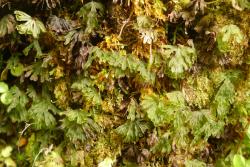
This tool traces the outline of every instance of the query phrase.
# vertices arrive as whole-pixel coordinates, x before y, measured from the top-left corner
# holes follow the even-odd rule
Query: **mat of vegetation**
[[[52,0],[0,0],[0,141],[0,167],[15,167],[124,167],[184,167],[250,167],[250,50],[249,46],[250,28],[250,2],[246,0]]]

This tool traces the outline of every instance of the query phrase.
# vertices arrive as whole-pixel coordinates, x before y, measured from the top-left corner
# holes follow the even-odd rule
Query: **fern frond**
[[[122,136],[123,136],[125,142],[134,142],[138,141],[140,137],[142,137],[146,131],[147,130],[150,128],[150,124],[144,120],[140,118],[139,111],[139,107],[135,100],[133,99],[132,99],[128,107],[128,112],[127,121],[123,124],[116,128],[116,132]]]
[[[206,167],[207,166],[206,163],[203,162],[199,160],[195,159],[191,160],[186,160],[185,162],[185,166],[188,167]]]
[[[2,17],[0,21],[0,38],[4,37],[5,35],[10,34],[15,31],[15,25],[16,23],[14,17],[11,15],[7,15],[3,17]]]
[[[217,44],[219,51],[223,53],[230,61],[233,64],[241,64],[243,60],[244,57],[241,56],[244,54],[244,48],[245,48],[244,44],[246,41],[245,36],[239,27],[235,25],[231,24],[230,25],[226,25],[219,30],[217,37]]]
[[[170,133],[167,133],[163,134],[159,140],[151,149],[152,152],[155,153],[159,152],[163,154],[166,154],[170,153],[171,149],[172,151],[171,142],[172,142],[170,138]]]
[[[65,130],[65,134],[67,138],[69,138],[72,142],[76,142],[79,141],[84,142],[91,139],[96,138],[98,133],[100,133],[101,130],[98,124],[92,119],[90,114],[85,111],[79,110],[68,110],[63,113],[63,115],[67,116],[62,120],[62,124],[61,127]]]
[[[33,121],[36,128],[39,129],[45,128],[46,129],[53,128],[56,124],[56,120],[54,116],[54,114],[56,114],[60,111],[52,104],[50,99],[42,98],[38,100],[40,101],[34,101],[28,111],[29,115],[29,118]]]
[[[49,74],[49,70],[48,69],[43,67],[43,63],[42,61],[38,61],[29,66],[24,69],[26,70],[25,77],[28,78],[29,76],[30,80],[34,81],[38,81],[40,79],[41,82],[48,81],[50,80]]]
[[[212,109],[219,118],[224,118],[228,113],[231,107],[232,102],[233,104],[235,94],[235,90],[234,86],[229,79],[225,79],[221,86],[220,85],[219,89],[216,94],[212,103]]]
[[[116,130],[117,133],[123,136],[123,140],[126,142],[135,142],[139,140],[139,138],[143,136],[144,134],[150,127],[149,123],[141,119],[138,119],[134,120],[130,120],[126,121],[126,123],[118,127]]]
[[[162,48],[162,53],[163,59],[167,61],[166,70],[166,75],[167,73],[170,77],[175,79],[182,78],[187,70],[190,69],[195,62],[197,58],[196,48],[195,50],[194,46],[190,47],[182,45],[175,46],[169,45],[163,45]]]
[[[154,94],[146,95],[142,96],[142,99],[140,104],[142,108],[147,114],[149,119],[153,122],[155,126],[160,126],[166,123],[169,123],[174,120],[175,116],[174,117],[175,112],[180,112],[186,108],[185,104],[185,100],[181,92],[177,91],[167,93],[166,96],[158,95]]]
[[[29,34],[33,36],[34,38],[38,38],[39,34],[43,32],[46,32],[46,29],[44,25],[39,19],[35,18],[33,18],[24,12],[20,11],[14,11],[14,13],[16,17],[17,21],[25,22],[25,23],[17,25],[16,27],[19,33],[22,34]]]
[[[169,119],[170,119],[172,114],[174,114],[173,111],[167,112],[165,107],[167,106],[167,102],[165,98],[158,96],[160,95],[152,94],[151,95],[147,95],[143,96],[140,105],[142,106],[142,110],[146,111],[148,118],[153,122],[155,126],[158,126],[164,124],[165,122],[169,122],[168,118]]]
[[[236,9],[240,11],[244,10],[245,9],[250,9],[250,4],[249,0],[231,0],[232,2],[232,6]]]
[[[212,136],[214,137],[218,137],[223,132],[225,124],[223,121],[218,121],[217,122],[216,117],[213,116],[210,110],[207,110],[203,109],[205,110],[193,111],[188,117],[188,125],[190,126],[191,132],[194,136],[195,136],[193,141],[191,142],[194,143],[195,143],[202,139],[206,140],[204,141],[208,140],[208,138]]]
[[[7,67],[10,71],[12,75],[18,77],[22,75],[25,69],[24,70],[24,66],[20,61],[19,55],[12,55],[9,59],[7,63]]]
[[[147,82],[152,83],[154,83],[155,78],[155,74],[147,69],[146,66],[146,64],[137,58],[132,55],[123,55],[125,54],[121,51],[122,52],[113,52],[103,51],[100,49],[96,47],[94,47],[91,52],[90,54],[92,54],[98,58],[100,63],[106,63],[110,65],[112,67],[116,68],[116,70],[120,70],[124,72],[129,72],[133,74],[139,74],[142,78],[144,80]]]
[[[28,121],[28,115],[27,111],[26,106],[29,101],[29,100],[26,94],[16,86],[12,86],[14,87],[11,87],[10,92],[12,95],[13,96],[12,103],[11,102],[7,109],[7,112],[9,112],[13,121]]]
[[[103,16],[104,12],[104,7],[101,3],[92,1],[87,3],[79,10],[78,15],[83,21],[86,26],[85,31],[88,34],[92,33],[98,26],[99,20],[100,17]]]
[[[94,86],[93,82],[91,80],[87,79],[82,79],[82,80],[74,82],[71,87],[73,89],[81,91],[83,95],[86,99],[86,100],[94,105],[100,105],[102,101],[102,99],[100,93]]]

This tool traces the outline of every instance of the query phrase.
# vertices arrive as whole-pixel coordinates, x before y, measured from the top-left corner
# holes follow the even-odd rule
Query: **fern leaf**
[[[147,114],[149,119],[153,122],[155,126],[160,126],[166,123],[170,123],[174,118],[174,113],[177,112],[184,110],[186,108],[185,104],[185,100],[181,92],[177,91],[175,91],[167,94],[167,97],[154,94],[153,94],[142,96],[141,104],[142,108]]]
[[[212,108],[213,112],[215,112],[218,117],[221,118],[225,117],[226,115],[229,111],[234,100],[235,90],[234,86],[229,79],[225,79],[221,86],[220,85],[219,89],[216,94],[212,103]]]
[[[26,104],[30,101],[25,93],[26,92],[21,91],[17,86],[13,86],[12,88],[11,86],[10,93],[11,93],[13,97],[12,100],[12,104],[11,102],[7,109],[7,112],[9,112],[13,121],[28,121],[28,114],[26,108]]]
[[[51,103],[50,99],[47,99],[43,98],[38,101],[33,102],[31,107],[30,107],[28,111],[30,119],[35,123],[35,127],[38,129],[47,128],[51,128],[55,126],[56,125],[56,121],[54,115],[52,115],[58,113],[59,110]]]
[[[233,49],[234,45],[239,44],[244,40],[244,36],[240,29],[235,25],[227,25],[221,28],[217,37],[217,41],[218,47],[219,50],[224,53],[229,51]]]
[[[86,100],[90,102],[94,105],[100,105],[102,101],[101,96],[99,91],[97,91],[93,84],[91,80],[86,79],[82,79],[84,80],[77,81],[72,84],[71,88],[77,90],[81,91],[83,95],[86,99]]]
[[[139,113],[139,109],[138,105],[134,99],[132,99],[127,109],[129,114],[128,114],[127,118],[128,120],[123,124],[119,126],[116,130],[117,133],[123,136],[125,142],[134,142],[138,141],[140,137],[142,137],[146,130],[150,128],[150,124],[142,119],[140,117]]]
[[[146,95],[142,97],[141,104],[143,110],[146,111],[147,114],[149,119],[153,122],[155,126],[158,126],[166,122],[166,119],[169,118],[167,117],[173,113],[167,113],[166,109],[165,111],[166,102],[164,100],[166,99],[164,99],[159,96],[155,94],[150,94],[152,95]]]
[[[17,21],[25,22],[25,23],[17,25],[16,27],[19,33],[22,34],[29,34],[33,36],[34,38],[38,38],[39,34],[43,32],[46,32],[46,29],[44,25],[41,21],[36,18],[33,18],[24,12],[20,11],[14,11],[14,13],[16,17]]]
[[[185,107],[185,99],[182,93],[183,92],[177,91],[173,91],[166,94],[166,95],[170,103],[175,105],[179,107]]]
[[[163,57],[168,63],[167,62],[166,72],[171,78],[175,78],[175,79],[183,77],[185,72],[190,68],[191,68],[197,58],[197,54],[195,49],[194,46],[190,47],[185,46],[181,45],[175,46],[169,45],[166,45],[162,46],[163,51],[162,52]]]
[[[83,19],[83,21],[86,25],[85,32],[89,34],[90,33],[97,27],[98,27],[98,22],[99,24],[98,18],[102,16],[104,13],[104,7],[101,3],[92,1],[87,3],[80,9],[80,11],[78,13],[79,17]]]
[[[207,140],[208,140],[209,137],[214,136],[212,137],[217,137],[223,132],[225,123],[222,121],[216,121],[216,118],[212,115],[210,110],[201,110],[197,111],[193,111],[192,114],[191,112],[188,118],[188,123],[191,129],[191,133],[195,136],[193,141],[191,142],[194,143],[202,139]]]
[[[167,154],[170,153],[171,149],[172,151],[171,143],[172,141],[170,139],[170,133],[167,133],[163,134],[159,140],[151,149],[152,152],[155,153],[159,152],[163,154]]]
[[[64,130],[65,128],[66,137],[73,141],[73,142],[80,141],[84,142],[90,139],[96,138],[97,133],[100,133],[101,130],[98,124],[92,119],[90,114],[84,111],[80,110],[69,110],[63,113],[66,117],[62,120],[62,124],[61,126]]]
[[[24,67],[22,63],[20,63],[20,59],[19,59],[18,55],[12,55],[9,59],[7,63],[7,68],[10,69],[11,74],[14,76],[18,77],[22,75],[24,71]]]
[[[244,34],[240,29],[238,26],[232,24],[230,25],[226,25],[219,30],[217,37],[217,45],[219,50],[228,61],[229,62],[233,65],[240,64],[242,64],[244,60],[244,55],[243,57],[245,47],[246,39],[245,35]]]
[[[6,36],[4,35],[10,34],[15,31],[15,22],[16,24],[14,17],[11,15],[7,15],[3,17],[2,17],[0,21],[0,38]]]
[[[37,52],[36,57],[39,58],[42,54],[42,50],[38,41],[39,40],[35,40],[23,50],[23,54],[26,56],[27,56],[32,48],[34,48]]]
[[[133,74],[139,74],[143,80],[144,80],[149,83],[154,83],[155,78],[155,74],[147,69],[146,66],[146,64],[134,56],[132,55],[124,55],[124,52],[120,51],[121,52],[113,52],[103,51],[100,49],[96,47],[93,47],[91,53],[92,54],[98,58],[100,63],[108,63],[110,66],[120,70],[126,73],[127,72],[129,72]],[[117,76],[120,77],[122,76]]]
[[[30,80],[34,81],[38,81],[39,78],[41,82],[48,81],[50,80],[48,68],[44,68],[43,66],[43,62],[42,61],[39,61],[35,62],[31,65],[27,67],[26,67],[25,71],[26,69],[25,77],[28,78],[29,76]]]
[[[123,136],[123,140],[126,142],[135,142],[139,140],[139,138],[143,136],[146,131],[146,130],[150,128],[150,125],[148,123],[141,119],[137,119],[133,121],[131,120],[126,121],[126,123],[118,127],[116,130],[117,133]]]

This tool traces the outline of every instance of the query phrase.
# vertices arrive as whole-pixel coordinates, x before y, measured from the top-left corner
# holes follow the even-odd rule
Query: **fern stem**
[[[150,53],[149,64],[148,68],[150,69],[153,63],[154,59],[154,57],[152,51],[152,42],[150,45],[150,51],[149,49]]]
[[[125,27],[129,22],[133,13],[132,11],[129,16],[129,18],[124,21],[119,34],[118,37],[118,39],[121,38],[122,33]]]
[[[18,143],[19,143],[21,138],[27,129],[33,124],[35,123],[27,123],[26,121],[24,129],[20,132],[19,131],[20,135],[18,139]],[[18,144],[18,150],[20,153],[20,149]]]

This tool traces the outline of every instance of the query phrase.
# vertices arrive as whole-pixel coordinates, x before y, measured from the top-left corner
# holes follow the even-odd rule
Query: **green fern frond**
[[[191,112],[189,116],[188,117],[188,125],[190,126],[191,132],[194,136],[195,136],[193,141],[191,142],[195,144],[197,142],[202,139],[206,141],[210,137],[218,137],[223,132],[225,124],[223,121],[218,121],[215,119],[217,118],[212,115],[211,111],[207,109],[202,109],[204,110],[195,111]]]
[[[10,88],[10,93],[11,93],[13,97],[12,102],[7,108],[7,112],[9,112],[11,117],[13,121],[28,121],[28,113],[26,107],[26,106],[29,101],[28,97],[27,97],[26,93],[21,90],[16,86],[14,86]]]
[[[38,129],[40,129],[45,128],[45,129],[49,128],[53,128],[56,124],[56,120],[54,115],[58,113],[59,111],[51,102],[51,100],[46,98],[39,98],[39,100],[33,102],[31,106],[28,111],[29,117],[34,123],[34,126]]]
[[[94,121],[89,113],[85,111],[79,110],[68,110],[62,113],[62,114],[66,116],[62,121],[62,123],[61,127],[65,130],[65,134],[67,138],[69,138],[72,142],[76,142],[79,141],[84,142],[86,141],[97,137],[97,134],[101,132],[101,129],[98,124]]]
[[[120,126],[116,129],[116,132],[121,135],[122,135],[124,142],[129,142],[127,143],[134,142],[135,142],[139,140],[139,138],[143,136],[144,134],[150,127],[149,123],[141,119],[137,119],[135,120],[130,120],[126,121],[126,123]]]
[[[150,94],[152,95],[147,95],[143,96],[140,104],[142,108],[142,110],[146,111],[148,118],[153,122],[155,126],[158,126],[163,124],[169,121],[166,121],[172,117],[170,115],[174,114],[173,111],[167,112],[165,107],[167,106],[167,102],[165,98],[155,94]]]
[[[162,48],[162,53],[163,59],[167,61],[166,70],[166,74],[170,75],[168,76],[175,79],[182,78],[187,70],[191,68],[195,62],[197,58],[196,48],[195,50],[194,46],[190,47],[182,45],[175,46],[169,45],[163,45]]]
[[[85,31],[85,32],[89,34],[93,32],[98,26],[99,22],[99,18],[104,15],[104,7],[101,3],[92,1],[87,3],[79,10],[78,15],[83,21],[86,26]]]
[[[20,61],[20,59],[18,54],[14,55],[12,55],[9,59],[7,63],[7,69],[9,69],[12,75],[16,77],[18,77],[22,75],[25,69],[24,70],[24,66]]]
[[[22,34],[29,34],[33,36],[34,38],[38,38],[39,34],[47,31],[44,25],[39,19],[35,18],[33,18],[24,12],[20,11],[14,11],[14,13],[16,17],[17,21],[25,22],[25,23],[17,25],[16,27],[19,33]]]
[[[212,103],[212,109],[215,114],[220,118],[224,118],[228,113],[231,107],[232,102],[233,104],[235,94],[235,90],[234,86],[229,79],[226,79],[219,88],[216,94]]]
[[[112,52],[104,51],[98,48],[99,47],[94,47],[91,52],[91,54],[92,54],[98,58],[100,63],[106,63],[110,65],[112,67],[116,68],[116,70],[120,70],[126,73],[127,72],[134,74],[139,74],[139,77],[140,75],[142,79],[149,83],[154,83],[155,78],[155,74],[147,69],[145,63],[134,56],[129,54],[128,55],[121,51],[122,52]]]
[[[0,21],[0,38],[4,37],[5,35],[10,34],[15,31],[15,25],[16,23],[14,17],[11,15],[7,15],[3,17],[2,17]]]
[[[170,153],[171,149],[172,151],[171,142],[172,142],[170,138],[170,133],[167,133],[163,134],[159,140],[151,149],[152,152],[155,153],[159,152],[163,154],[166,154]]]
[[[26,78],[30,78],[30,80],[35,81],[41,80],[39,81],[43,82],[51,80],[50,79],[49,72],[48,68],[46,68],[42,65],[44,64],[43,61],[38,61],[29,66],[25,68],[26,72],[25,71],[25,76]]]
[[[116,128],[116,132],[121,135],[124,139],[124,142],[128,142],[129,143],[138,141],[140,137],[142,137],[146,131],[147,130],[150,128],[150,124],[144,120],[139,117],[141,117],[139,114],[139,107],[135,100],[133,99],[132,99],[129,105],[127,110],[128,112],[127,121],[123,124]]]
[[[33,47],[36,51],[37,52],[36,57],[39,58],[41,57],[42,53],[42,49],[41,48],[38,40],[35,40],[23,50],[23,53],[26,57],[28,55],[32,48],[33,50]]]
[[[102,101],[102,99],[99,91],[94,87],[94,83],[89,79],[82,79],[82,80],[74,82],[71,87],[73,89],[81,91],[83,95],[86,99],[89,102],[94,105],[100,105]]]
[[[153,122],[155,126],[160,126],[164,124],[169,123],[173,120],[174,120],[175,116],[174,116],[176,112],[180,112],[184,110],[185,110],[186,106],[185,104],[185,100],[181,92],[177,91],[167,93],[166,96],[158,95],[154,94],[146,95],[142,96],[142,99],[140,104],[142,108],[142,110],[146,112],[149,119]]]
[[[223,53],[230,61],[233,65],[236,64],[241,64],[244,58],[244,57],[241,56],[244,54],[244,50],[245,46],[244,43],[246,43],[246,37],[238,26],[231,24],[230,25],[226,25],[219,30],[217,37],[217,44],[219,51]]]

